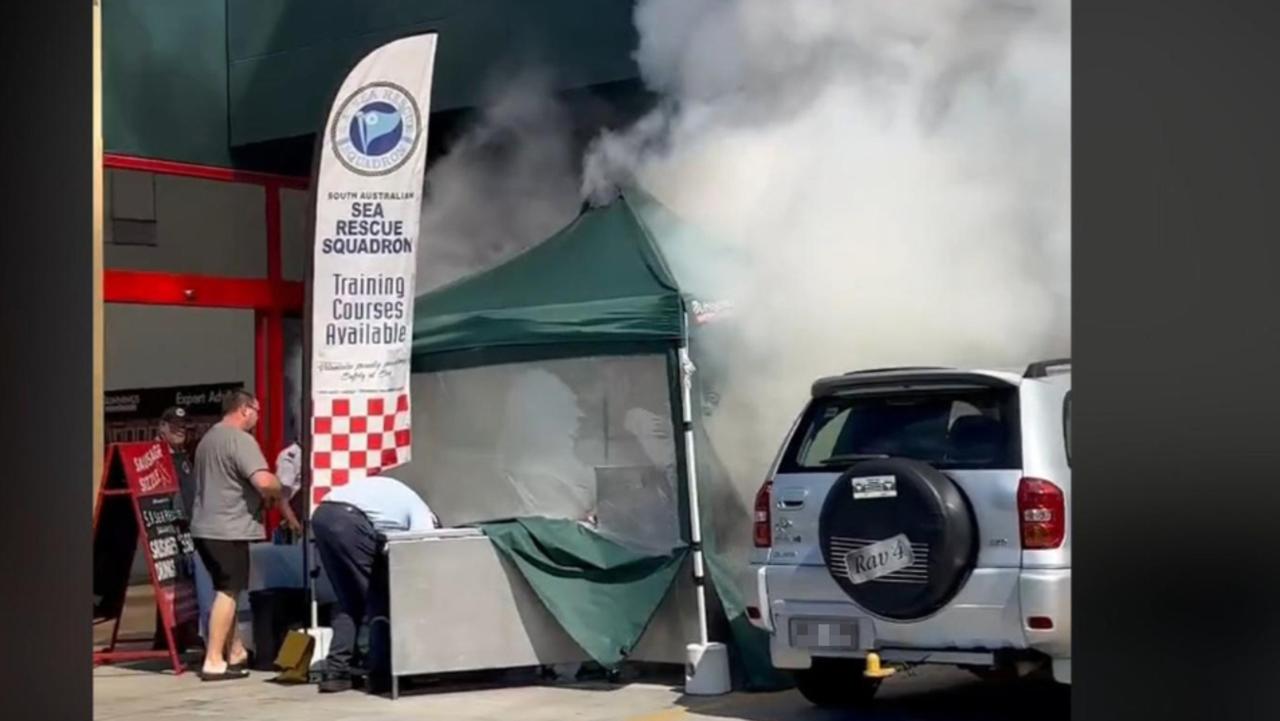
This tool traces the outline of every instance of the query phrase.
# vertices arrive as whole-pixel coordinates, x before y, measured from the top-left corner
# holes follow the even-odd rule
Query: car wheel
[[[850,660],[814,659],[812,668],[795,672],[796,685],[802,696],[811,703],[821,708],[858,708],[870,705],[882,679],[871,679],[863,675],[864,665],[860,660]]]

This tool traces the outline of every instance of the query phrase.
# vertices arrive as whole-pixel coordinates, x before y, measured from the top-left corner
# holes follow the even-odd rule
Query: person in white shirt
[[[377,694],[389,687],[389,636],[385,568],[386,564],[381,549],[385,532],[429,530],[438,527],[438,522],[428,506],[415,491],[396,479],[383,475],[356,479],[331,489],[313,513],[311,522],[320,559],[337,598],[338,607],[331,620],[333,635],[325,665],[325,677],[318,687],[323,694],[352,689],[351,665],[360,626],[369,624],[370,640],[368,689]]]
[[[292,533],[294,538],[298,538],[303,530],[297,516],[297,512],[293,507],[293,501],[300,487],[302,451],[298,442],[294,441],[284,448],[278,455],[276,461],[276,474],[282,488],[282,495],[284,502],[279,505],[285,526]]]

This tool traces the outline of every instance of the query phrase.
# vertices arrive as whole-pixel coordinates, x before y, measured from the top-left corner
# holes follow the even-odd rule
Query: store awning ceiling
[[[631,79],[639,74],[631,56],[638,40],[632,22],[633,0],[543,0],[537,3],[514,0],[418,0],[411,2],[388,0],[287,0],[267,3],[260,0],[227,0],[227,47],[230,141],[233,146],[313,133],[327,111],[326,104],[345,71],[366,52],[397,37],[431,31],[440,33],[432,101],[433,112],[480,105],[498,78],[532,68],[542,71],[557,89],[564,90]]]
[[[632,56],[638,40],[632,22],[633,0],[270,0],[114,0],[103,4],[103,102],[105,143],[108,152],[225,167],[240,167],[245,158],[233,155],[232,149],[309,136],[324,122],[328,101],[348,68],[366,52],[396,37],[433,30],[440,32],[432,112],[479,106],[498,81],[530,68],[544,73],[554,90],[565,91],[633,80],[639,75]]]

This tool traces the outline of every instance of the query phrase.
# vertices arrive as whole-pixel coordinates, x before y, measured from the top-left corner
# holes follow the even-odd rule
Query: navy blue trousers
[[[366,659],[369,676],[379,679],[389,678],[389,627],[385,554],[381,553],[382,540],[366,516],[354,506],[323,501],[314,511],[311,522],[320,559],[337,598],[337,608],[331,618],[333,636],[326,662],[326,675],[337,677],[350,676],[360,628],[367,625],[369,630],[369,653]]]

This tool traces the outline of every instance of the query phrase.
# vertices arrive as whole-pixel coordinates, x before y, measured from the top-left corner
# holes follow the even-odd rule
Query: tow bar
[[[881,679],[891,676],[896,673],[896,669],[889,667],[882,667],[880,656],[873,652],[866,655],[866,668],[863,675],[868,678]]]

